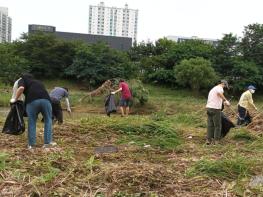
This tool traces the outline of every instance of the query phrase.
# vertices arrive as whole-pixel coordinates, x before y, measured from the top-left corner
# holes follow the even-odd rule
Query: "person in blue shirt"
[[[54,119],[58,121],[59,124],[62,124],[63,122],[63,114],[61,105],[61,101],[64,97],[66,102],[67,108],[67,110],[70,114],[71,112],[71,110],[69,100],[69,92],[68,88],[64,87],[56,87],[50,92],[50,96],[52,105],[52,117],[53,121]]]

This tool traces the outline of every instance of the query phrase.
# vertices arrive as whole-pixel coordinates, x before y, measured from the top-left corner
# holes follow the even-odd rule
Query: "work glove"
[[[230,102],[226,100],[224,103],[226,106],[230,106]]]
[[[115,93],[116,92],[112,92],[110,93],[114,95]]]
[[[10,98],[10,103],[12,104],[16,102],[16,99],[12,98],[11,100]]]
[[[67,110],[70,114],[72,112],[70,108],[67,109]]]

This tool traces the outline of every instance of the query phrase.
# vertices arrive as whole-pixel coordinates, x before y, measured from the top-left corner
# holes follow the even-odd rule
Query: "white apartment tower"
[[[132,38],[134,42],[135,41],[137,40],[137,34],[138,14],[138,10],[130,9],[128,9],[128,5],[126,3],[125,8],[107,7],[105,6],[103,2],[102,2],[97,6],[90,6],[89,9],[89,34],[93,34],[113,36],[128,37]]]
[[[0,7],[0,43],[7,42],[11,42],[11,36],[12,24],[12,20],[8,15],[8,8],[2,7]]]

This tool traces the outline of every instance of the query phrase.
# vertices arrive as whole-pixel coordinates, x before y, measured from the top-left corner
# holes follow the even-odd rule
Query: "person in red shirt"
[[[128,116],[129,112],[129,107],[131,100],[131,96],[132,98],[131,92],[128,85],[125,81],[121,79],[119,82],[119,89],[113,92],[110,93],[112,94],[116,94],[116,93],[121,91],[120,108],[122,116]]]

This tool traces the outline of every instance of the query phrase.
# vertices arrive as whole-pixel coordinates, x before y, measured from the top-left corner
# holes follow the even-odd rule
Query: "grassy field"
[[[246,128],[234,128],[219,145],[205,146],[206,122],[206,115],[205,108],[206,98],[202,96],[194,96],[189,92],[151,86],[147,86],[150,93],[149,102],[143,107],[137,106],[132,109],[132,114],[128,117],[123,118],[118,114],[107,117],[104,113],[104,96],[95,98],[93,102],[79,102],[79,97],[85,95],[86,90],[78,85],[63,81],[44,82],[49,90],[56,84],[61,86],[65,84],[70,88],[71,100],[73,108],[72,117],[65,113],[65,123],[61,125],[54,125],[54,139],[59,145],[55,148],[46,150],[41,147],[43,143],[43,125],[38,122],[37,148],[32,151],[26,150],[27,138],[26,134],[19,136],[10,136],[1,134],[0,147],[0,196],[98,196],[132,197],[147,196],[151,197],[166,196],[263,196],[262,176],[263,170],[263,138],[253,131]],[[1,86],[0,106],[7,106],[10,94],[9,87]],[[111,153],[95,153],[96,147],[111,146],[118,148],[117,152]],[[262,106],[263,102],[259,97],[254,100],[258,106]],[[2,127],[6,113],[1,112],[0,122]],[[253,184],[259,179],[261,180],[261,184]],[[227,114],[233,113],[226,109]],[[236,101],[232,101],[235,108]]]

